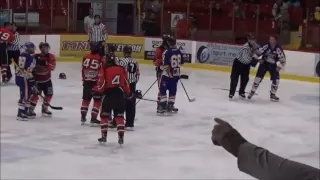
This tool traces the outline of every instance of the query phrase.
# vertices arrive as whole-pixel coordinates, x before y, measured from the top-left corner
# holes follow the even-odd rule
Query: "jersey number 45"
[[[100,64],[98,60],[94,59],[86,59],[83,61],[83,65],[82,63],[83,67],[84,67],[88,69],[96,70],[97,69],[100,67]]]

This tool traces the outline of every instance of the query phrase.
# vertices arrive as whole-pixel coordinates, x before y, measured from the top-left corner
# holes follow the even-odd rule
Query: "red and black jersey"
[[[45,82],[51,79],[51,71],[53,71],[55,69],[56,65],[56,60],[54,55],[50,53],[46,54],[40,53],[38,54],[34,54],[34,57],[36,61],[36,66],[33,71],[33,74],[35,78],[36,82]]]
[[[0,28],[0,43],[9,43],[13,41],[14,40],[14,36],[13,32],[6,28]]]
[[[162,56],[165,50],[163,47],[158,47],[155,52],[155,57],[154,62],[153,60],[155,66],[158,67],[162,65],[163,63]]]
[[[125,94],[129,96],[130,94],[130,89],[128,81],[127,73],[125,69],[121,66],[113,65],[115,66],[109,66],[105,68],[101,68],[99,72],[99,78],[97,84],[97,85],[94,89],[94,91],[104,93],[102,92],[106,92],[109,89],[116,88],[120,88]]]
[[[104,66],[105,58],[101,56],[98,54],[89,54],[83,57],[82,66],[82,80],[85,81],[97,81],[98,79],[98,77],[99,69],[103,67]]]

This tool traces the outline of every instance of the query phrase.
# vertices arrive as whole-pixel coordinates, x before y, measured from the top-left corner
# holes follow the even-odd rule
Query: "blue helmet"
[[[28,49],[35,48],[35,47],[34,43],[30,42],[26,42],[24,45],[26,49]]]

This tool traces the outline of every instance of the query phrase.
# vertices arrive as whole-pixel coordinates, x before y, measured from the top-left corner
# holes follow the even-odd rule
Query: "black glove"
[[[238,157],[239,149],[242,144],[247,142],[236,129],[235,129],[228,123],[218,118],[213,119],[219,124],[215,125],[212,131],[212,135],[211,138],[214,145],[221,146],[230,153],[236,157]]]
[[[142,91],[140,90],[136,90],[135,93],[135,97],[138,99],[142,99],[143,95],[142,96]]]

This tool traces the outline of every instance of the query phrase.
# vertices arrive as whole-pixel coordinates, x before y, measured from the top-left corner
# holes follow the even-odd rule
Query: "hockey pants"
[[[275,95],[277,91],[279,83],[280,75],[278,71],[277,72],[277,68],[276,64],[272,64],[267,62],[263,62],[265,63],[260,64],[255,78],[254,81],[253,86],[251,91],[254,92],[256,91],[259,85],[262,81],[267,71],[268,73],[269,71],[271,81],[272,81],[270,93]]]
[[[235,58],[232,68],[231,75],[230,90],[229,95],[233,95],[232,96],[235,94],[239,78],[240,75],[240,85],[239,94],[245,94],[245,89],[249,80],[250,66],[250,64],[244,64],[239,61],[236,59]]]

